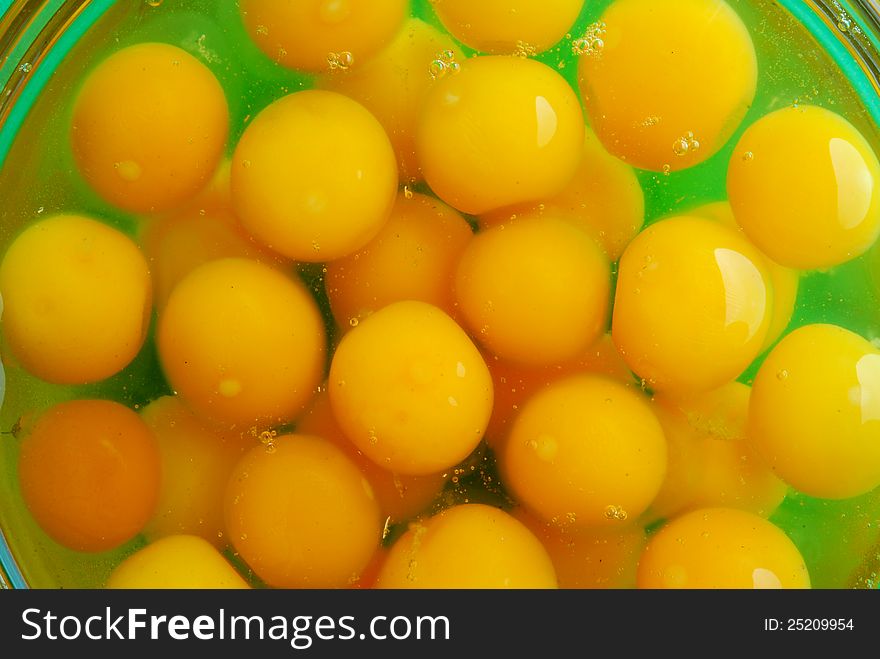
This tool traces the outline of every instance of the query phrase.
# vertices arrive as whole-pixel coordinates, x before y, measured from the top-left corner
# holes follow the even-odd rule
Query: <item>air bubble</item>
[[[448,49],[438,53],[434,60],[429,63],[428,70],[431,77],[436,80],[442,78],[448,74],[455,74],[459,72],[461,67],[455,58],[455,54],[452,50]]]
[[[330,70],[333,71],[337,70],[344,71],[349,70],[354,63],[354,57],[352,53],[348,51],[343,51],[338,53],[332,52],[327,54],[327,60]]]
[[[28,62],[24,62],[18,67],[18,71],[19,71],[23,73],[27,73],[31,71],[32,69],[32,64]]]
[[[689,132],[682,137],[677,139],[672,145],[672,149],[675,155],[681,157],[685,156],[699,149],[701,145],[692,132]]]
[[[576,39],[572,42],[572,53],[577,56],[588,55],[596,55],[600,53],[604,47],[605,43],[603,38],[606,32],[606,23],[599,21],[588,26],[583,36]]]

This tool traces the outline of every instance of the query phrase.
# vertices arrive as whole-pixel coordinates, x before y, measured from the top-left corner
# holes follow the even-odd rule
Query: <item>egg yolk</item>
[[[0,292],[4,301],[3,324],[5,338],[13,354],[29,372],[49,382],[60,384],[78,384],[102,380],[124,369],[138,353],[146,337],[151,307],[151,281],[147,263],[135,244],[124,234],[98,221],[78,215],[59,215],[32,224],[13,241],[0,264]]]
[[[455,294],[466,325],[482,344],[499,357],[524,364],[551,365],[580,355],[601,336],[606,327],[609,310],[610,267],[607,259],[589,235],[565,221],[551,217],[530,217],[484,231],[475,236],[465,250],[458,265],[455,280]]]
[[[374,313],[343,337],[334,355],[330,371],[329,390],[334,414],[347,436],[362,452],[379,465],[396,473],[418,475],[440,472],[460,462],[475,449],[484,434],[492,410],[493,394],[491,376],[479,352],[465,332],[447,315],[432,305],[415,301],[405,301],[392,304]]]
[[[614,341],[629,366],[654,390],[707,391],[735,379],[758,355],[766,339],[773,305],[770,277],[763,255],[737,232],[707,219],[683,216],[663,220],[646,229],[629,245],[620,262],[612,327]]]
[[[288,435],[275,438],[272,443],[252,449],[238,463],[229,482],[225,498],[226,527],[235,549],[260,578],[271,586],[283,588],[329,588],[346,587],[355,583],[379,546],[381,531],[378,506],[371,488],[354,463],[339,449],[327,440],[307,435]]]
[[[361,251],[328,264],[325,279],[325,286],[336,321],[344,328],[390,303],[405,300],[418,300],[432,304],[449,313],[453,312],[452,278],[458,258],[473,236],[471,228],[461,215],[438,200],[424,195],[400,193],[389,219],[378,235]]]
[[[399,30],[408,12],[408,0],[298,0],[291,2],[280,2],[276,0],[240,0],[239,4],[242,18],[250,36],[264,53],[277,62],[288,67],[313,72],[320,72],[339,65],[339,56],[343,54],[342,66],[356,65],[380,50]],[[343,57],[346,53],[350,55],[350,63]]]
[[[515,57],[488,56],[469,59],[461,63],[459,72],[445,77],[432,87],[424,103],[416,137],[417,150],[426,182],[441,199],[461,211],[474,214],[554,196],[562,191],[576,173],[582,153],[584,123],[578,99],[568,84],[556,71],[537,61]]]
[[[484,228],[495,226],[535,214],[550,215],[569,221],[587,232],[602,248],[611,261],[617,261],[625,248],[640,231],[645,221],[644,195],[633,168],[607,153],[592,131],[587,130],[585,135],[584,150],[581,163],[573,179],[561,193],[540,203],[504,209],[480,216],[480,226]]]
[[[561,40],[576,21],[584,4],[584,0],[479,0],[431,0],[432,6],[445,27],[459,40],[472,48],[485,52],[497,54],[517,53],[523,56],[532,55],[546,50]]]
[[[776,476],[748,440],[747,427],[750,387],[734,381],[714,391],[678,399],[662,394],[656,396],[654,410],[663,427],[669,446],[669,465],[666,481],[651,506],[652,515],[659,517],[669,517],[685,510],[710,507],[726,507],[746,510],[766,518],[773,513],[787,494],[788,486]]]
[[[524,525],[502,510],[482,504],[464,504],[449,508],[426,520],[412,523],[408,531],[395,542],[379,572],[376,588],[396,589],[484,589],[488,588],[527,589],[552,589],[558,587],[552,562],[540,542]]]
[[[151,540],[180,534],[197,535],[221,548],[227,544],[223,523],[222,500],[226,485],[233,468],[243,453],[257,442],[256,437],[233,432],[221,433],[207,427],[176,397],[164,396],[150,403],[139,413],[156,438],[161,458],[161,480],[155,513],[144,529],[144,534]]]
[[[308,90],[283,97],[260,112],[248,126],[234,152],[231,179],[233,205],[245,228],[268,246],[284,255],[301,261],[320,262],[343,257],[365,246],[380,230],[389,216],[397,191],[397,165],[391,144],[381,125],[364,107],[354,101],[334,92]]]
[[[810,579],[804,561],[795,545],[779,528],[754,514],[739,510],[720,508],[707,508],[693,511],[671,521],[652,537],[640,559],[637,580],[639,589],[805,589],[810,587]]]
[[[216,549],[203,538],[190,535],[173,535],[155,541],[127,558],[114,569],[105,586],[110,589],[248,589],[248,585]]]
[[[663,431],[648,403],[632,389],[602,376],[589,374],[573,376],[551,384],[528,401],[513,423],[508,438],[501,451],[499,464],[504,482],[517,500],[547,521],[562,525],[583,526],[609,526],[635,519],[645,511],[660,489],[666,472],[667,450]]]
[[[90,74],[75,101],[71,137],[74,156],[80,172],[89,184],[107,201],[124,210],[141,213],[166,210],[197,193],[208,181],[221,159],[227,138],[229,120],[227,104],[222,87],[207,67],[185,50],[163,43],[142,43],[122,49],[105,60]]]
[[[591,125],[608,151],[636,167],[656,171],[678,171],[705,161],[724,145],[742,121],[754,97],[757,84],[757,59],[748,30],[732,8],[723,0],[678,0],[669,3],[652,0],[616,0],[587,32],[578,67],[583,100]]]
[[[880,485],[880,351],[865,339],[845,329],[831,325],[807,325],[790,333],[771,351],[755,378],[749,410],[749,437],[760,453],[781,478],[797,489],[814,497],[840,499],[867,493]]]
[[[335,418],[328,393],[323,391],[297,422],[296,428],[299,433],[319,436],[332,442],[346,454],[358,467],[372,487],[382,516],[390,519],[390,523],[406,520],[425,511],[439,494],[447,479],[445,474],[433,474],[417,476],[398,474],[383,468],[364,455],[345,435]]]
[[[773,291],[773,304],[767,336],[762,347],[761,352],[772,346],[780,338],[787,328],[791,320],[796,304],[800,280],[800,274],[797,270],[780,265],[768,258],[764,258],[768,270],[769,278]],[[689,215],[715,220],[728,227],[741,230],[734,217],[732,208],[728,202],[714,202],[689,211]]]
[[[58,543],[76,551],[99,552],[115,548],[137,535],[152,515],[157,502],[160,476],[160,457],[155,438],[137,414],[118,403],[100,400],[78,400],[57,404],[41,415],[22,442],[18,463],[18,477],[24,501],[41,528]]]
[[[364,105],[381,123],[385,129],[397,155],[401,180],[410,183],[422,180],[422,175],[416,152],[415,138],[421,105],[436,80],[451,74],[463,57],[451,38],[420,20],[414,18],[408,20],[394,41],[375,57],[344,72],[332,72],[317,81],[319,87],[342,93]]]
[[[728,193],[736,220],[753,242],[771,258],[780,264],[799,269],[829,268],[860,256],[874,244],[880,231],[880,163],[868,142],[846,119],[825,109],[813,106],[796,106],[776,111],[760,119],[747,129],[734,150],[727,176]]]
[[[316,303],[304,285],[261,263],[244,259],[229,258],[210,262],[194,270],[174,289],[159,320],[157,338],[159,356],[168,381],[185,402],[201,416],[246,428],[252,425],[273,425],[290,420],[309,403],[322,377],[326,347],[324,324]]]

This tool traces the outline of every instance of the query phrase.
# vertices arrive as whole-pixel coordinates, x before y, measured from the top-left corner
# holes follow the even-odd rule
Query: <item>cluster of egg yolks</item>
[[[410,184],[423,179],[416,151],[415,137],[421,105],[437,78],[452,74],[456,62],[461,62],[463,58],[451,38],[421,20],[413,18],[407,21],[395,40],[375,57],[344,72],[333,71],[317,80],[318,87],[342,93],[364,105],[382,123],[397,154],[400,179]]]
[[[286,435],[275,438],[270,445],[254,447],[238,463],[230,479],[225,496],[225,518],[230,540],[235,549],[260,578],[270,586],[281,587],[334,588],[354,584],[379,546],[381,525],[378,506],[370,486],[355,464],[336,446],[324,439],[305,435]]]
[[[547,216],[518,219],[508,224],[488,229],[476,235],[464,250],[456,271],[455,294],[464,323],[478,340],[495,355],[519,363],[534,365],[553,365],[579,356],[602,335],[607,323],[610,289],[610,267],[607,259],[589,235],[566,221]]]
[[[750,387],[733,381],[716,390],[679,399],[665,394],[656,395],[654,410],[664,430],[669,451],[667,478],[650,508],[653,517],[668,517],[686,510],[710,507],[726,507],[746,510],[766,518],[775,511],[787,493],[789,487],[776,476],[748,440],[747,427]]]
[[[151,282],[147,263],[133,241],[120,232],[96,220],[76,215],[58,215],[31,225],[20,234],[9,247],[0,266],[0,291],[4,303],[3,322],[5,337],[11,351],[28,371],[47,381],[60,384],[78,384],[102,380],[122,370],[137,354],[145,340],[151,307]]]
[[[117,403],[99,400],[77,400],[57,404],[40,416],[21,443],[18,465],[18,478],[26,505],[43,530],[57,542],[73,550],[94,552],[112,549],[133,538],[153,514],[158,496],[160,476],[160,458],[155,439],[149,429],[136,413]]]
[[[335,318],[343,328],[393,302],[408,300],[418,300],[432,304],[451,314],[455,311],[452,289],[453,274],[460,255],[473,236],[472,228],[461,215],[438,200],[424,195],[400,193],[388,221],[377,235],[363,250],[327,264],[325,286]]]
[[[243,21],[251,37],[263,52],[278,63],[288,67],[313,72],[322,72],[332,65],[333,58],[350,54],[352,65],[376,53],[395,36],[407,16],[408,0],[301,0],[282,2],[275,0],[240,0],[239,5]],[[342,59],[342,63],[346,68],[349,64]]]
[[[297,421],[296,428],[299,433],[322,437],[332,442],[345,453],[358,467],[371,485],[383,517],[390,517],[393,523],[409,519],[424,512],[433,503],[447,479],[447,474],[440,473],[416,476],[395,473],[379,465],[365,455],[348,439],[336,420],[332,408],[328,392],[324,391],[315,398],[312,404]]]
[[[158,539],[124,560],[113,570],[106,583],[106,587],[112,589],[245,589],[250,588],[239,574],[223,557],[215,547],[199,536],[179,534]]]
[[[404,301],[391,304],[369,316],[343,337],[333,357],[328,384],[333,411],[346,436],[367,456],[382,467],[401,474],[421,475],[440,472],[465,459],[480,443],[490,417],[493,401],[492,379],[481,354],[466,333],[446,314],[434,306],[419,301]]]
[[[397,165],[392,145],[379,121],[359,103],[335,92],[309,90],[286,95],[262,110],[247,127],[235,150],[232,163],[231,186],[233,206],[244,227],[255,237],[276,251],[300,261],[323,262],[345,256],[361,248],[375,236],[388,218],[397,192]]]
[[[771,351],[755,378],[749,409],[749,437],[763,457],[779,476],[797,489],[811,496],[834,499],[852,497],[869,492],[880,485],[880,350],[863,338],[845,329],[831,325],[808,325],[791,332]]]
[[[658,589],[681,588],[775,589],[786,588],[802,589],[810,587],[810,578],[804,561],[795,545],[779,528],[759,516],[740,510],[721,508],[706,508],[690,512],[671,521],[652,537],[640,559],[637,578],[638,588]]]
[[[663,220],[645,230],[629,245],[620,262],[612,326],[613,339],[632,370],[656,390],[703,391],[716,388],[736,378],[758,355],[766,339],[773,306],[772,289],[764,256],[738,232],[707,219],[683,216]]]
[[[229,431],[220,432],[208,427],[176,397],[164,396],[152,402],[141,410],[140,415],[156,437],[161,458],[161,480],[155,513],[144,529],[144,535],[149,539],[181,534],[198,535],[222,548],[227,544],[223,526],[222,501],[227,481],[237,461],[257,440],[252,436]]]
[[[574,224],[589,233],[602,248],[611,261],[617,261],[628,244],[640,232],[645,220],[645,207],[643,191],[633,168],[607,152],[598,140],[593,132],[588,129],[585,134],[584,147],[581,163],[573,179],[562,192],[537,204],[529,204],[500,210],[481,215],[479,219],[481,228],[487,228],[536,214],[541,215],[551,214]]]
[[[828,110],[813,105],[783,108],[760,119],[748,128],[735,148],[728,171],[727,185],[729,198],[736,220],[752,241],[772,259],[783,265],[801,269],[829,268],[859,256],[874,244],[880,231],[880,163],[867,141],[847,120]]]
[[[395,542],[380,570],[376,584],[378,588],[403,589],[421,588],[438,589],[474,589],[497,588],[522,589],[549,589],[558,587],[552,562],[542,544],[522,523],[498,508],[480,504],[464,504],[449,508],[426,520],[414,522],[403,536]]]
[[[539,200],[560,193],[575,175],[582,155],[584,124],[581,108],[575,93],[556,71],[534,60],[501,56],[484,56],[463,61],[459,73],[445,77],[432,87],[423,105],[416,138],[418,156],[426,182],[439,197],[452,206],[466,213],[479,214],[508,206]]]
[[[221,159],[227,138],[229,120],[227,104],[222,87],[207,67],[183,49],[161,43],[142,43],[122,49],[105,60],[90,74],[75,101],[71,134],[73,151],[79,170],[89,184],[104,198],[119,208],[140,213],[166,210],[195,194],[207,183]]]
[[[593,46],[580,58],[579,73],[583,101],[592,127],[610,152],[636,167],[657,171],[675,171],[696,165],[713,155],[727,142],[743,119],[755,95],[757,83],[757,60],[749,32],[734,10],[724,0],[677,0],[673,3],[653,0],[615,0],[604,13],[599,23],[585,37]]]
[[[598,526],[619,524],[626,519],[635,519],[646,510],[660,489],[666,472],[667,452],[663,431],[647,401],[629,387],[599,375],[586,374],[573,376],[551,384],[529,400],[514,421],[499,457],[501,473],[514,498],[546,520],[563,525]]]
[[[326,348],[325,328],[317,304],[303,284],[264,264],[240,258],[229,258],[209,262],[194,270],[175,288],[159,318],[157,337],[159,356],[166,376],[172,387],[191,408],[201,416],[246,428],[253,425],[273,425],[289,421],[308,404],[322,378]]]
[[[445,27],[461,42],[475,49],[488,53],[530,55],[545,51],[563,38],[576,21],[584,5],[584,0],[482,0],[478,2],[471,0],[431,0],[432,6]]]
[[[773,304],[770,321],[766,338],[762,347],[761,352],[772,346],[782,335],[790,323],[796,304],[800,281],[800,272],[795,269],[780,265],[766,257],[765,262],[768,269],[769,278],[773,291]],[[731,228],[742,230],[736,222],[729,202],[714,202],[699,207],[689,211],[689,215],[711,219]]]
[[[636,583],[636,572],[639,558],[647,542],[645,530],[637,524],[630,524],[617,528],[578,527],[544,521],[522,508],[517,508],[511,513],[539,538],[553,563],[560,589],[607,589],[634,588]]]

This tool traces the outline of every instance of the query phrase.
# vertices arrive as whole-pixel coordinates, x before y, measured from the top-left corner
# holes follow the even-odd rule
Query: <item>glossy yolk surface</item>
[[[620,262],[612,330],[615,343],[634,372],[646,380],[648,386],[657,390],[707,391],[735,379],[758,355],[766,339],[773,307],[772,289],[764,257],[738,232],[706,219],[682,216],[661,221],[646,229],[629,245]]]
[[[461,215],[438,200],[424,195],[400,193],[389,219],[378,235],[361,251],[328,264],[325,279],[325,285],[334,315],[339,325],[345,328],[390,303],[407,300],[418,300],[432,304],[451,314],[454,310],[452,287],[453,274],[460,255],[473,236],[471,228]]]
[[[464,213],[477,214],[512,205],[539,200],[560,193],[573,177],[580,162],[584,131],[582,112],[577,97],[567,83],[556,71],[537,61],[513,57],[488,56],[469,59],[463,62],[459,73],[445,77],[433,86],[424,103],[417,133],[417,149],[426,182],[441,199]]]
[[[370,486],[354,463],[329,441],[306,435],[277,436],[270,445],[255,447],[240,460],[230,479],[225,498],[225,518],[230,540],[241,557],[267,585],[284,588],[333,588],[353,586],[379,546],[381,527],[378,506]]]
[[[650,541],[640,560],[638,572],[638,588],[687,588],[768,589],[791,588],[810,588],[810,578],[803,560],[797,548],[781,530],[769,522],[753,514],[739,510],[720,508],[708,508],[693,511],[675,519],[662,528]]]
[[[77,400],[57,404],[41,415],[21,444],[18,466],[18,477],[25,502],[42,529],[60,544],[77,551],[98,552],[115,548],[137,535],[154,512],[158,496],[160,476],[160,457],[156,441],[149,429],[136,413],[117,403],[98,400]]]
[[[593,128],[607,149],[633,166],[654,171],[676,171],[698,164],[716,153],[732,135],[744,117],[754,97],[757,84],[757,61],[749,32],[732,8],[722,0],[681,0],[662,2],[654,0],[616,0],[604,13],[599,24],[588,31],[588,47],[580,59],[579,72],[583,101]]]
[[[833,499],[857,496],[880,486],[880,350],[863,338],[845,329],[831,325],[807,325],[792,332],[775,347],[761,367],[755,379],[749,411],[749,437],[760,453],[780,477],[799,490],[812,496]]]
[[[229,120],[227,104],[222,87],[208,68],[183,49],[161,43],[142,43],[122,49],[105,60],[89,75],[75,102],[71,135],[73,151],[78,168],[86,180],[104,199],[124,210],[140,213],[166,210],[194,195],[207,183],[220,161],[227,138]]]
[[[465,324],[474,336],[495,355],[514,362],[532,365],[552,365],[579,356],[600,337],[606,326],[610,291],[610,267],[607,259],[588,234],[564,221],[549,216],[525,218],[481,232],[467,246],[458,265],[455,281],[455,293]]]
[[[249,260],[232,258],[209,262],[190,273],[174,290],[159,320],[157,338],[160,361],[171,386],[199,416],[242,427],[272,425],[290,420],[308,404],[322,378],[326,346],[325,329],[316,303],[304,285],[268,266]]]
[[[272,59],[288,67],[319,73],[329,68],[328,55],[351,52],[353,63],[359,63],[380,50],[400,28],[407,14],[408,0],[298,0],[291,2],[280,2],[276,0],[241,0],[239,4],[244,23],[252,39]]]
[[[514,588],[556,588],[557,582],[552,562],[538,539],[521,523],[500,509],[480,504],[464,504],[447,509],[428,520],[414,522],[409,529],[392,547],[385,562],[381,567],[376,586],[380,588]]]
[[[548,49],[563,38],[575,22],[584,4],[584,0],[479,0],[431,0],[431,4],[446,28],[459,40],[471,47],[484,52],[499,54],[519,53],[525,55],[531,55]]]
[[[577,375],[551,384],[529,400],[513,423],[508,439],[501,451],[499,464],[504,482],[516,499],[547,521],[566,526],[617,526],[642,514],[659,491],[666,473],[667,449],[663,431],[648,403],[629,387],[599,375]]]
[[[765,116],[749,127],[735,148],[728,172],[727,184],[730,201],[736,220],[753,242],[771,258],[780,264],[799,269],[828,268],[858,257],[874,244],[880,231],[880,164],[871,147],[855,127],[837,114],[816,106],[796,106],[782,109]]]
[[[235,570],[211,544],[201,537],[189,535],[172,535],[157,540],[127,558],[114,569],[105,586],[111,589],[247,589],[248,585]]]
[[[436,473],[453,466],[468,456],[478,445],[485,431],[492,410],[493,392],[491,376],[478,350],[464,331],[447,315],[432,305],[415,301],[405,301],[392,304],[373,314],[344,336],[333,357],[328,385],[334,414],[347,436],[362,452],[379,465],[394,472],[416,475]]]
[[[13,241],[0,264],[0,291],[4,303],[3,320],[4,335],[12,352],[28,371],[49,382],[61,384],[76,384],[99,381],[121,371],[136,356],[145,340],[151,307],[151,282],[147,263],[135,244],[124,234],[96,220],[79,215],[58,215],[31,225]]]
[[[397,190],[397,166],[392,146],[381,124],[360,104],[335,92],[308,90],[285,96],[262,110],[247,127],[234,152],[231,177],[233,206],[245,228],[266,245],[286,256],[302,261],[319,262],[343,257],[361,248],[375,236],[388,218]]]

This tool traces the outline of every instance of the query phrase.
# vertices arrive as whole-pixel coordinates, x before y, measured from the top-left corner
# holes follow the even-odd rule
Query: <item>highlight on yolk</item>
[[[361,251],[328,264],[325,279],[325,286],[335,318],[343,328],[356,323],[371,313],[393,302],[408,300],[418,300],[432,304],[449,313],[453,313],[452,279],[460,255],[473,236],[472,228],[461,215],[438,200],[424,195],[400,193],[388,221],[377,236]]]
[[[527,365],[552,365],[579,356],[602,335],[607,323],[611,275],[608,261],[594,241],[583,231],[562,220],[547,216],[522,219],[478,233],[466,248],[458,265],[455,281],[455,294],[463,319],[473,335],[494,354],[502,358]]]
[[[378,548],[382,528],[377,504],[372,489],[355,465],[342,451],[327,440],[307,435],[287,435],[275,438],[271,444],[254,448],[239,461],[228,484],[225,500],[226,527],[235,549],[260,578],[270,586],[282,588],[336,588],[354,585]]]
[[[513,423],[507,440],[500,452],[499,465],[503,480],[515,499],[547,521],[566,526],[610,526],[638,518],[648,507],[659,491],[666,473],[667,451],[663,430],[646,400],[630,388],[603,376],[586,374],[560,380],[543,389],[528,401]]]
[[[381,124],[360,104],[335,92],[308,90],[283,97],[262,110],[249,124],[235,150],[232,163],[231,183],[233,207],[246,229],[262,242],[284,255],[301,261],[320,262],[343,257],[365,246],[378,232],[387,220],[397,192],[397,165],[392,146]]]
[[[479,214],[508,206],[540,200],[560,193],[575,175],[581,159],[584,131],[582,112],[577,97],[564,78],[551,68],[534,60],[501,56],[485,56],[464,60],[457,74],[446,76],[431,89],[424,103],[417,133],[417,150],[425,179],[433,191],[448,204],[466,213]]]
[[[435,80],[451,74],[464,57],[451,38],[419,19],[410,18],[392,43],[362,66],[360,62],[343,73],[333,72],[320,78],[316,84],[320,87],[342,93],[364,105],[383,125],[394,148],[399,165],[400,180],[409,184],[423,179],[416,151],[416,131],[421,106]]]
[[[584,0],[479,0],[431,0],[432,6],[445,27],[461,42],[480,51],[496,54],[518,54],[525,56],[545,51],[562,39],[576,21],[584,4]]]
[[[662,425],[669,446],[669,460],[666,481],[651,506],[652,517],[670,517],[686,510],[710,507],[725,507],[746,510],[765,518],[770,516],[784,499],[788,490],[788,485],[778,478],[749,441],[747,427],[750,387],[733,381],[716,390],[679,399],[663,394],[655,396],[654,411]]]
[[[250,36],[265,54],[282,65],[311,72],[319,72],[338,67],[356,66],[377,52],[393,38],[403,23],[408,12],[408,0],[301,0],[282,2],[275,0],[240,0],[239,5],[244,24]]]
[[[625,248],[642,228],[645,218],[644,194],[632,167],[607,153],[592,131],[588,129],[585,134],[584,150],[580,166],[571,182],[561,193],[540,203],[504,209],[480,216],[480,224],[482,228],[495,226],[535,214],[550,215],[569,221],[586,231],[602,248],[611,261],[617,261]]]
[[[592,127],[608,151],[636,167],[656,171],[675,171],[694,166],[714,155],[733,135],[754,99],[757,83],[757,58],[748,30],[734,10],[724,0],[678,0],[669,3],[652,0],[615,0],[585,35],[586,46],[578,67],[583,101]]]
[[[796,305],[800,279],[800,271],[780,265],[769,258],[765,258],[771,285],[773,290],[773,304],[767,336],[762,347],[762,352],[773,345],[782,335],[789,325]],[[714,202],[689,211],[689,215],[715,220],[730,228],[741,230],[734,217],[732,208],[728,202]]]
[[[749,437],[760,453],[781,478],[797,489],[811,496],[832,499],[848,498],[869,492],[880,485],[880,350],[860,336],[840,327],[820,324],[801,327],[789,334],[771,352],[755,377],[749,411]]]
[[[113,589],[245,589],[250,588],[243,579],[215,548],[204,539],[198,536],[179,534],[158,539],[122,561],[113,571],[107,581],[106,588]]]
[[[18,463],[18,477],[24,501],[41,528],[58,543],[76,551],[99,552],[112,549],[128,541],[140,532],[153,513],[157,502],[160,477],[160,457],[156,441],[149,429],[136,413],[117,403],[101,400],[77,400],[57,404],[41,415],[22,442]]]
[[[347,437],[366,455],[380,466],[401,474],[421,475],[440,472],[461,462],[476,448],[484,434],[492,410],[493,392],[491,376],[478,350],[464,331],[450,317],[434,306],[416,301],[405,301],[392,304],[371,315],[343,337],[333,357],[328,385],[334,414]]]
[[[635,587],[638,560],[647,542],[645,530],[637,525],[627,525],[620,528],[593,528],[569,527],[544,521],[522,508],[517,508],[510,513],[529,528],[542,543],[553,563],[560,589],[618,589]]]
[[[302,283],[293,280],[269,266],[245,259],[231,258],[212,261],[194,270],[175,288],[159,318],[157,340],[160,361],[171,386],[196,413],[203,417],[247,428],[254,425],[273,425],[292,420],[311,400],[322,377],[326,347],[324,324],[316,303]]]
[[[629,366],[651,389],[687,392],[707,391],[736,379],[758,355],[765,343],[773,307],[773,294],[769,272],[762,254],[738,232],[704,218],[681,216],[660,221],[644,231],[629,245],[620,262],[612,326],[614,341]]]
[[[390,522],[401,522],[422,513],[430,506],[440,493],[447,479],[447,474],[440,473],[416,476],[395,473],[380,466],[367,457],[348,439],[336,420],[332,408],[329,395],[326,391],[318,394],[313,403],[303,414],[297,422],[296,428],[298,433],[319,436],[330,441],[339,448],[355,463],[372,487],[383,518],[391,518]]]
[[[874,244],[880,231],[880,162],[863,135],[843,117],[820,107],[799,105],[778,110],[760,119],[747,129],[734,150],[727,176],[728,193],[736,220],[753,242],[771,258],[780,264],[799,269],[829,268],[860,256]]]
[[[522,523],[500,509],[480,504],[464,504],[449,508],[426,520],[413,522],[406,533],[395,542],[380,570],[375,587],[389,589],[478,589],[495,588],[518,589],[552,589],[558,587],[552,561],[541,543]]]
[[[224,532],[222,502],[227,482],[234,466],[245,451],[258,442],[255,437],[234,432],[219,432],[205,426],[176,396],[165,396],[155,400],[141,410],[141,417],[156,437],[161,459],[161,477],[158,501],[153,516],[144,529],[145,536],[151,540],[174,535],[198,535],[222,549],[228,543]]]
[[[98,221],[80,215],[58,215],[29,225],[10,245],[0,265],[0,293],[4,302],[3,319],[4,336],[13,354],[29,372],[47,381],[58,384],[79,384],[104,380],[125,368],[138,353],[145,339],[150,316],[152,291],[148,265],[135,244],[124,234]]]
[[[637,584],[640,589],[806,589],[810,587],[810,579],[805,563],[797,548],[782,530],[757,515],[740,510],[720,508],[706,508],[693,511],[671,521],[652,537],[640,559]]]
[[[223,89],[208,68],[197,59],[182,49],[164,43],[142,43],[125,48],[108,57],[89,75],[75,102],[71,135],[73,152],[79,171],[90,185],[107,201],[124,210],[140,213],[166,210],[194,195],[207,183],[220,161],[227,139],[229,116]]]

